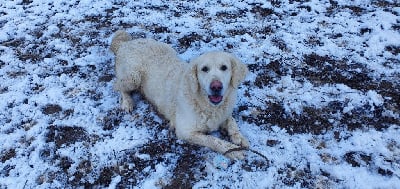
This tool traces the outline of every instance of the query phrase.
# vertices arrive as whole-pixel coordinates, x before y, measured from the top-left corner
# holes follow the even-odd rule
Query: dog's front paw
[[[250,145],[249,141],[243,136],[239,133],[235,133],[235,134],[231,136],[231,139],[233,143],[239,145],[239,146],[248,148]]]
[[[237,150],[239,151],[232,151],[225,154],[225,156],[231,159],[232,160],[242,160],[246,157],[245,155],[245,151],[241,150]]]

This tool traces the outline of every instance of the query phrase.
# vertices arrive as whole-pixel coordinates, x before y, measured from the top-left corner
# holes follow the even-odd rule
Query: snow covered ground
[[[400,3],[395,0],[322,0],[294,0],[270,1],[252,0],[184,1],[58,0],[1,0],[0,8],[0,188],[71,188],[92,186],[118,188],[400,188]],[[113,74],[113,55],[108,49],[113,32],[122,27],[136,37],[148,37],[171,44],[186,62],[206,51],[223,50],[236,54],[248,66],[251,72],[239,90],[239,98],[234,114],[244,135],[249,138],[252,148],[267,156],[268,161],[250,151],[246,160],[232,162],[226,170],[215,167],[213,160],[218,154],[206,148],[191,145],[179,140],[167,130],[168,122],[159,117],[152,106],[135,94],[138,104],[133,114],[119,111],[119,94],[112,90]]]

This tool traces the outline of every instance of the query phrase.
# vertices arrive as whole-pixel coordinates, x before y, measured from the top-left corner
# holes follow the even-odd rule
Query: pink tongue
[[[210,101],[214,103],[217,103],[221,101],[222,100],[222,96],[209,96]]]

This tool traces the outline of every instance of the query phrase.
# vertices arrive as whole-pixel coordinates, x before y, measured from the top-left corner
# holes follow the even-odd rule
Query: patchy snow
[[[400,184],[400,104],[400,4],[396,1],[385,0],[375,1],[314,0],[302,1],[289,0],[265,2],[256,0],[232,1],[154,1],[58,0],[2,0],[0,7],[0,188],[72,188],[92,186],[114,188],[321,188],[397,188]],[[137,102],[134,113],[126,113],[119,110],[119,94],[112,90],[114,59],[109,49],[112,34],[122,27],[136,37],[147,37],[168,43],[179,52],[181,58],[187,61],[207,51],[224,50],[235,54],[248,66],[251,71],[239,91],[239,98],[234,113],[243,134],[250,140],[251,148],[268,157],[268,161],[250,151],[246,160],[230,163],[226,169],[220,169],[214,161],[218,154],[208,149],[191,145],[179,140],[168,131],[168,122],[157,115],[153,107],[138,95],[133,95]]]

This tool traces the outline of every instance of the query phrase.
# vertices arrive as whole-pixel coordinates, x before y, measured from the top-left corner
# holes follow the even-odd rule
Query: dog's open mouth
[[[216,105],[220,103],[222,101],[223,97],[224,96],[218,95],[209,95],[208,97],[211,103],[215,104]]]

